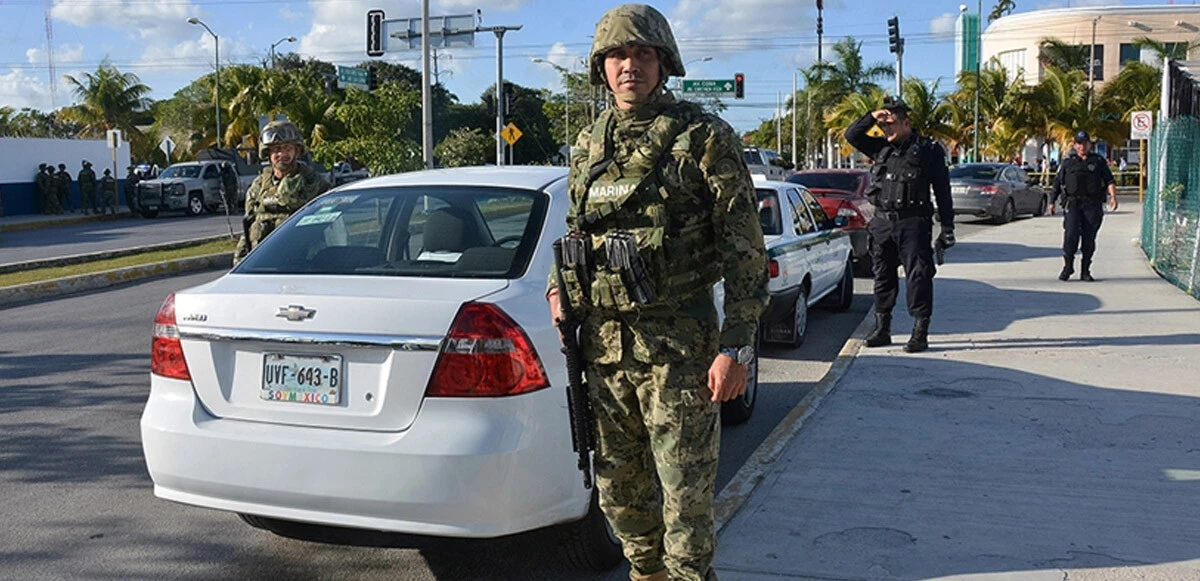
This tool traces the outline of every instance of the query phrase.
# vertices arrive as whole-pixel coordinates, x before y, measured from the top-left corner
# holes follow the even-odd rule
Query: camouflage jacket
[[[753,344],[757,322],[767,303],[767,259],[758,215],[755,190],[743,158],[741,142],[732,128],[717,116],[699,114],[672,138],[663,155],[657,164],[660,180],[668,195],[683,196],[686,211],[695,213],[689,216],[670,216],[672,220],[690,223],[705,221],[711,224],[712,239],[725,287],[725,320],[720,333],[720,344],[735,346]],[[658,102],[628,111],[613,110],[614,119],[605,149],[610,151],[615,165],[628,161],[638,140],[650,129],[659,111],[673,100],[668,94]],[[587,181],[596,157],[592,141],[593,127],[586,127],[579,135],[572,153],[573,159],[569,180],[574,193],[580,180]],[[711,301],[710,288],[696,288],[696,293]],[[550,286],[556,287],[557,277],[552,272]]]
[[[96,188],[96,173],[90,168],[85,168],[79,171],[78,178],[79,186],[82,192],[94,192]]]
[[[302,162],[297,162],[297,168],[283,178],[278,180],[274,176],[274,170],[270,167],[265,168],[248,189],[245,204],[245,213],[248,221],[261,217],[286,217],[303,207],[307,202],[329,189],[328,185],[312,167]]]

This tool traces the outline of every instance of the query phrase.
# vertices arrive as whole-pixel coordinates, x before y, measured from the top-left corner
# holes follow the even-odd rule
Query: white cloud
[[[82,44],[67,45],[65,44],[59,46],[54,52],[54,59],[57,66],[78,64],[83,59],[84,49]],[[40,47],[27,49],[26,54],[28,62],[33,65],[45,66],[48,62],[46,51]]]
[[[582,73],[586,72],[583,55],[571,49],[562,42],[557,42],[551,48],[541,59],[575,73]],[[562,91],[562,73],[554,67],[544,63],[535,63],[535,68],[539,77],[543,80],[542,87],[553,91]]]
[[[959,14],[951,12],[947,12],[931,20],[929,31],[933,37],[938,40],[944,40],[953,39]]]
[[[289,5],[283,5],[279,10],[280,17],[286,20],[297,20],[303,17],[303,14],[297,11],[292,9]]]
[[[130,0],[56,0],[51,12],[52,18],[80,27],[100,25],[114,29],[136,32],[139,38],[163,41],[190,35],[191,25],[186,22],[189,17],[200,16],[200,8],[190,2],[150,2]]]
[[[29,76],[25,71],[13,67],[10,73],[0,76],[0,102],[15,109],[26,107],[49,111],[51,103],[49,88],[42,79]]]
[[[779,33],[798,34],[798,31],[812,31],[815,27],[815,5],[798,9],[794,0],[681,0],[670,16],[671,26],[682,51],[703,56],[717,56],[723,52],[761,50],[771,48],[771,40],[764,38],[754,38],[756,34],[764,36]]]
[[[212,67],[214,55],[214,45],[212,37],[202,30],[200,35],[192,39],[173,44],[152,44],[147,47],[136,64],[140,66],[161,68],[165,63],[170,63],[176,67],[188,67],[207,72]],[[224,65],[232,61],[243,61],[242,56],[254,53],[256,49],[236,40],[224,39],[220,46],[222,64]],[[232,59],[229,55],[240,55]]]

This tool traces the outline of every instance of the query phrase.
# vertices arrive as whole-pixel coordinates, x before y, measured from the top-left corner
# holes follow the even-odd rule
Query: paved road
[[[230,233],[225,214],[192,216],[165,214],[153,219],[125,217],[109,221],[85,222],[70,225],[4,232],[0,237],[0,264],[5,264],[167,243]],[[240,233],[240,219],[236,215],[232,219],[234,231]]]

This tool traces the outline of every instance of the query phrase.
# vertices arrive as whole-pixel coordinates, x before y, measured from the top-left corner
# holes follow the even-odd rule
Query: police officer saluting
[[[936,198],[941,227],[939,241],[944,249],[954,245],[954,216],[944,149],[939,144],[913,130],[908,114],[909,108],[901,99],[888,97],[882,109],[867,114],[848,128],[844,136],[850,144],[873,160],[874,191],[868,193],[877,211],[868,226],[873,264],[876,326],[866,340],[867,347],[878,347],[891,344],[891,316],[898,294],[898,266],[903,265],[906,273],[906,293],[909,313],[915,320],[913,332],[904,349],[911,353],[928,349],[928,332],[933,304],[933,278],[936,272],[932,244],[932,231],[934,208],[930,195],[931,187]],[[867,132],[877,124],[885,136],[872,138]]]
[[[1074,272],[1074,257],[1082,240],[1082,258],[1080,279],[1089,282],[1095,281],[1090,271],[1095,250],[1095,240],[1103,219],[1105,194],[1107,190],[1110,211],[1116,211],[1118,207],[1115,182],[1112,173],[1103,157],[1091,152],[1091,142],[1087,131],[1079,131],[1075,136],[1073,153],[1064,161],[1055,177],[1049,202],[1050,214],[1056,214],[1056,203],[1061,195],[1064,214],[1064,239],[1063,246],[1064,266],[1059,275],[1060,280],[1067,281]]]
[[[733,400],[744,391],[760,314],[766,306],[767,263],[753,185],[743,158],[741,142],[728,124],[692,103],[677,101],[666,88],[667,77],[685,75],[677,46],[666,18],[651,6],[632,4],[612,8],[597,24],[589,60],[590,84],[608,88],[611,106],[577,137],[569,175],[568,236],[559,243],[573,258],[552,276],[547,296],[556,325],[562,323],[564,303],[581,318],[579,336],[598,441],[594,463],[601,507],[622,545],[634,580],[710,581],[716,578],[712,565],[715,549],[713,498],[719,446],[721,402]],[[725,280],[725,322],[719,326],[713,299],[713,284]]]

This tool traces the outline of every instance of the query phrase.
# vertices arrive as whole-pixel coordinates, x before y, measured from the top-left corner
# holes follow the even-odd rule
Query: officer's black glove
[[[954,246],[956,242],[953,229],[951,228],[942,228],[939,239],[943,248],[947,249]]]

